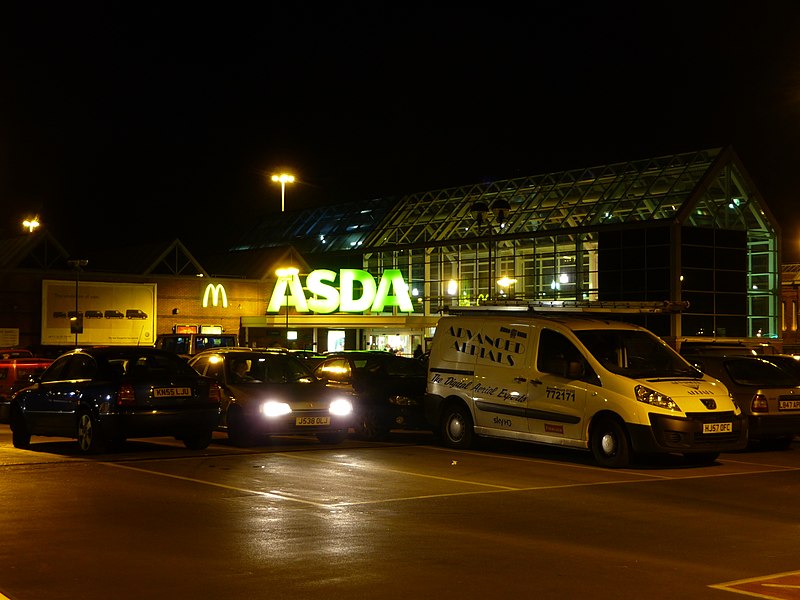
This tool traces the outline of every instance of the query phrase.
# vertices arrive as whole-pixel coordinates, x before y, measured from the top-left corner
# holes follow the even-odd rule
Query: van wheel
[[[465,449],[472,447],[475,438],[473,420],[468,410],[464,405],[456,404],[451,404],[444,411],[441,423],[441,438],[445,446],[452,448]]]
[[[599,465],[610,468],[619,468],[629,466],[631,459],[631,454],[629,442],[623,427],[614,419],[606,417],[601,419],[591,427],[590,447],[596,461]]]

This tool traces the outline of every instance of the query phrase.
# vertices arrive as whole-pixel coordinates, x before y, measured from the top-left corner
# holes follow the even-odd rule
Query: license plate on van
[[[703,434],[724,433],[732,433],[732,423],[703,423]]]

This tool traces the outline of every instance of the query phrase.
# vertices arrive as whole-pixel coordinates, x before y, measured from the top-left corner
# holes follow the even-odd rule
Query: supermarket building
[[[676,347],[691,340],[738,341],[792,347],[796,344],[797,289],[781,282],[780,229],[735,151],[729,146],[413,194],[398,198],[382,198],[271,215],[225,254],[198,259],[180,240],[134,249],[105,250],[97,256],[75,257],[45,230],[0,242],[0,276],[3,282],[0,334],[18,345],[68,346],[95,343],[151,343],[156,333],[206,329],[238,332],[243,344],[254,346],[284,345],[321,351],[343,348],[381,348],[411,354],[417,345],[426,346],[445,307],[494,303],[581,307],[642,324]],[[84,317],[80,334],[67,329],[71,310]],[[106,311],[118,311],[123,318],[105,319]]]

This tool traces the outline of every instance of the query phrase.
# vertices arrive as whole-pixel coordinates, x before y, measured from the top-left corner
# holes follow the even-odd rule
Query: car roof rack
[[[495,300],[483,301],[480,305],[472,306],[444,306],[439,309],[441,314],[482,314],[506,312],[549,313],[590,313],[607,314],[611,313],[632,314],[669,314],[679,312],[689,307],[688,301],[669,301],[655,302],[633,301],[587,301],[565,300],[535,301]]]

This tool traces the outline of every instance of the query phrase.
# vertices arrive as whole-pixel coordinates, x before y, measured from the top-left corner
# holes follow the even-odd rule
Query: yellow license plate
[[[779,400],[778,407],[779,410],[800,410],[800,400]]]
[[[191,396],[192,392],[190,387],[173,387],[169,388],[153,388],[153,395],[155,398],[168,397],[184,397]]]
[[[732,432],[732,423],[703,423],[703,434],[724,433],[728,433]]]
[[[296,426],[319,426],[330,425],[330,417],[311,417],[306,416],[302,417],[296,417]]]

